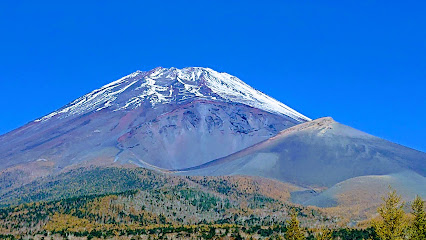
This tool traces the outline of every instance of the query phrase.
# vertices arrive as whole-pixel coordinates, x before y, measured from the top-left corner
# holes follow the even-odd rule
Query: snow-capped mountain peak
[[[53,117],[57,117],[62,118],[104,109],[109,109],[114,111],[123,110],[129,110],[140,107],[143,104],[149,103],[153,107],[159,104],[163,104],[174,103],[178,104],[197,99],[202,99],[226,102],[234,102],[243,104],[273,113],[287,116],[300,122],[310,121],[311,119],[301,114],[282,103],[251,87],[236,77],[226,73],[219,73],[209,68],[195,67],[190,67],[181,69],[158,67],[149,71],[137,71],[108,84],[77,99],[60,109],[46,116],[36,120],[36,122],[45,121]]]

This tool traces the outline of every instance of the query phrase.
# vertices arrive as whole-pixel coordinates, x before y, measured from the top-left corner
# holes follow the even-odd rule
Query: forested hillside
[[[204,224],[227,224],[241,226],[265,226],[282,225],[292,209],[298,212],[304,225],[329,224],[339,220],[325,217],[319,210],[288,204],[291,191],[297,187],[277,181],[259,178],[236,176],[212,177],[188,177],[176,176],[140,168],[93,167],[76,169],[61,174],[55,177],[43,179],[14,189],[3,194],[0,201],[3,206],[1,213],[1,234],[23,235],[44,232],[72,233],[98,231],[103,232],[112,230],[125,231],[150,228],[154,226],[177,225],[190,226]],[[10,205],[14,203],[20,203],[19,207]]]
[[[379,225],[388,218],[397,220],[403,236],[411,236],[413,230],[408,224],[419,221],[417,233],[423,231],[425,215],[423,202],[419,197],[413,205],[414,212],[405,215],[403,209],[409,212],[410,204],[403,203],[394,191],[391,199],[378,210],[379,215],[373,222],[365,221],[347,228],[349,223],[342,213],[314,207],[307,207],[290,203],[290,192],[301,190],[299,187],[273,180],[255,177],[233,176],[210,177],[184,176],[177,176],[141,168],[91,167],[75,169],[10,190],[1,195],[0,222],[0,239],[167,239],[281,239],[290,234],[304,237],[299,239],[378,239],[377,229],[383,229],[383,235],[387,233],[386,224]],[[385,215],[398,213],[398,217]]]

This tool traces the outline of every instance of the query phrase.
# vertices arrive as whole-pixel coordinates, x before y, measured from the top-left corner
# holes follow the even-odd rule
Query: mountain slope
[[[252,88],[237,78],[225,73],[219,73],[207,68],[157,68],[146,72],[138,71],[89,93],[58,110],[48,115],[4,135],[0,136],[0,175],[15,176],[26,173],[22,181],[29,182],[40,176],[55,173],[74,165],[87,164],[105,165],[116,162],[124,164],[128,163],[151,168],[183,168],[201,164],[243,149],[275,135],[282,130],[310,119],[268,96]]]
[[[267,140],[241,151],[230,155],[195,167],[178,170],[178,174],[187,175],[233,175],[237,174],[267,177],[304,186],[330,187],[337,183],[357,176],[374,175],[383,175],[405,171],[418,172],[423,178],[426,174],[426,154],[373,136],[354,129],[336,122],[330,118],[322,118],[313,121],[301,124],[285,130]]]
[[[160,188],[173,186],[177,188],[181,188],[197,186],[207,188],[232,198],[238,198],[250,194],[261,194],[280,201],[285,202],[290,198],[290,192],[301,189],[293,185],[273,180],[256,177],[232,176],[208,177],[185,177],[177,176],[143,168],[116,166],[92,166],[90,167],[82,167],[70,170],[57,175],[39,179],[30,183],[0,195],[0,207],[33,202],[49,201],[86,195],[94,195],[123,192],[134,190],[155,190]]]

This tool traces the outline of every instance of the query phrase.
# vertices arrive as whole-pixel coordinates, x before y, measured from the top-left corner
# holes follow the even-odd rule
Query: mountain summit
[[[81,97],[62,108],[36,121],[44,121],[56,116],[64,117],[73,115],[84,114],[91,111],[99,111],[103,109],[108,108],[115,110],[131,110],[147,104],[153,107],[160,104],[180,104],[197,99],[239,103],[269,112],[287,116],[299,122],[311,121],[311,119],[299,113],[280,102],[272,98],[261,92],[254,89],[236,77],[225,73],[219,73],[209,68],[193,67],[180,69],[174,68],[165,68],[160,67],[147,71],[137,71]]]

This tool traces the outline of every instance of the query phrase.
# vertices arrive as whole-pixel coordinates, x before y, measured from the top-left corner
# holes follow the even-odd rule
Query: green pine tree
[[[419,196],[417,196],[413,202],[411,208],[412,206],[412,214],[414,215],[414,219],[411,228],[411,235],[410,239],[413,240],[425,240],[426,238],[426,216],[424,204],[423,199]]]

